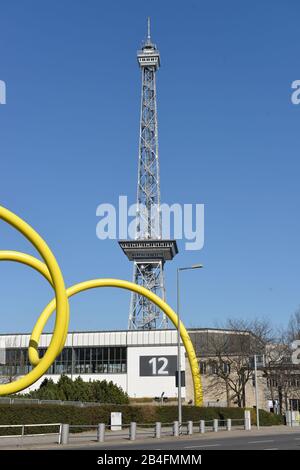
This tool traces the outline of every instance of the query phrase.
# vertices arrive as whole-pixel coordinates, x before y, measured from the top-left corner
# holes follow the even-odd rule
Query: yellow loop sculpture
[[[54,329],[50,344],[45,354],[37,366],[32,369],[28,374],[13,382],[0,385],[0,395],[12,394],[22,390],[28,387],[38,380],[55,360],[60,351],[62,342],[69,324],[69,305],[65,287],[63,277],[57,262],[54,256],[46,243],[34,229],[23,220],[16,215],[0,205],[0,218],[9,224],[24,235],[33,245],[44,259],[46,267],[48,271],[48,275],[54,288],[57,308],[56,312],[56,316]]]
[[[27,223],[11,212],[0,206],[0,218],[22,233],[35,247],[43,258],[45,263],[30,255],[14,251],[0,251],[0,260],[12,261],[28,265],[42,274],[53,287],[55,292],[55,297],[45,308],[36,322],[31,335],[29,345],[29,359],[34,368],[28,374],[12,383],[0,385],[0,396],[18,392],[28,387],[38,380],[48,369],[63,349],[67,336],[69,321],[69,309],[68,298],[80,292],[90,289],[102,287],[115,287],[135,292],[147,298],[159,307],[168,317],[177,328],[178,324],[178,317],[172,308],[158,296],[144,287],[128,281],[113,279],[95,279],[76,284],[66,289],[60,269],[54,256],[44,240]],[[201,379],[197,360],[193,345],[186,329],[181,321],[180,326],[180,334],[188,356],[192,374],[194,389],[194,401],[196,406],[201,406],[203,402]],[[43,357],[39,359],[38,348],[40,337],[47,322],[54,311],[56,311],[56,316],[53,334],[49,347]]]

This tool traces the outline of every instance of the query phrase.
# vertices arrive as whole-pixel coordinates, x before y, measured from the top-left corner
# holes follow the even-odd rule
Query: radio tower
[[[165,299],[164,267],[165,261],[170,260],[178,253],[177,245],[175,240],[162,240],[162,230],[160,204],[160,183],[158,145],[157,107],[156,96],[156,73],[160,66],[160,55],[156,45],[152,42],[150,32],[150,21],[148,17],[148,30],[147,39],[144,43],[142,48],[137,54],[138,63],[141,70],[142,80],[139,147],[138,168],[137,203],[137,223],[135,240],[119,241],[120,246],[130,261],[134,262],[133,275],[133,282],[143,286]],[[128,326],[131,330],[167,328],[168,324],[167,317],[154,304],[138,294],[133,293],[131,299]]]

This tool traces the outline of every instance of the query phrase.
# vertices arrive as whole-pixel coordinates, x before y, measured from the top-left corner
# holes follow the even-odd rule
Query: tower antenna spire
[[[148,30],[147,39],[148,43],[152,42],[151,41],[151,39],[150,26],[151,26],[150,21],[150,17],[148,17],[147,22],[147,32]]]

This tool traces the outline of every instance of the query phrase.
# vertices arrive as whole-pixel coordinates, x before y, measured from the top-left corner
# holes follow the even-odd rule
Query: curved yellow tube
[[[41,274],[53,286],[52,280],[47,265],[38,259],[32,256],[25,253],[9,250],[0,250],[0,261],[8,261],[17,262],[31,267]],[[37,350],[38,345],[30,341],[29,355],[29,359],[32,365],[37,365],[39,361]],[[34,328],[35,336],[40,337],[44,328],[45,323],[42,324],[38,319]],[[62,338],[61,345],[58,354],[60,354],[64,346],[66,339],[68,331],[68,324],[66,324],[65,334]],[[30,351],[34,351],[34,353],[32,352],[30,356]],[[33,357],[33,360],[30,358]],[[69,310],[69,304],[68,307]]]
[[[28,224],[18,216],[2,206],[0,206],[0,219],[6,222],[24,235],[33,245],[38,251],[44,260],[49,272],[55,292],[55,296],[57,305],[57,310],[54,331],[49,347],[45,354],[37,366],[25,376],[13,382],[0,385],[0,396],[15,393],[28,387],[39,379],[47,370],[54,361],[59,353],[62,341],[69,322],[69,318],[68,299],[66,293],[63,277],[57,262],[54,256],[46,243],[38,233]]]
[[[0,218],[22,233],[35,247],[43,258],[45,263],[27,254],[14,251],[0,251],[0,260],[9,260],[28,265],[42,274],[55,289],[55,297],[46,307],[38,319],[31,335],[29,347],[29,360],[35,367],[28,374],[14,382],[0,385],[0,396],[15,393],[28,387],[38,380],[48,369],[63,349],[67,334],[69,322],[69,309],[68,298],[84,290],[101,287],[115,287],[129,290],[146,297],[160,308],[169,318],[177,328],[179,318],[170,306],[154,293],[141,286],[128,281],[113,279],[96,279],[87,281],[74,285],[66,290],[60,269],[54,256],[46,243],[34,229],[19,217],[0,205]],[[201,380],[198,364],[194,348],[187,331],[181,321],[180,326],[180,334],[188,356],[193,379],[194,389],[195,405],[200,407],[203,403],[203,398]],[[56,317],[53,335],[49,346],[44,356],[40,360],[37,349],[40,337],[47,321],[56,308]]]
[[[31,267],[44,276],[44,277],[52,286],[52,279],[49,273],[49,271],[45,263],[34,257],[25,253],[16,251],[8,250],[0,250],[0,261],[11,261],[16,262],[27,265],[27,266]]]
[[[158,296],[149,290],[137,284],[127,281],[115,279],[95,279],[79,283],[70,287],[66,291],[68,298],[80,292],[90,289],[102,287],[117,287],[135,292],[147,298],[160,308],[166,314],[176,328],[178,324],[178,319],[177,315],[171,307]],[[194,389],[194,399],[196,407],[203,405],[203,395],[198,363],[193,345],[187,331],[182,322],[180,322],[180,334],[187,353],[192,373]],[[29,350],[29,358],[32,365],[37,365],[41,360],[38,355],[37,346],[39,342],[42,331],[49,318],[57,306],[54,298],[46,307],[40,316],[31,334]]]

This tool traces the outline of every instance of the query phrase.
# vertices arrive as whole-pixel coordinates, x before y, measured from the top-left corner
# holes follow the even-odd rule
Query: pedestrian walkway
[[[128,438],[128,434],[123,430],[117,432],[118,436],[113,432],[107,433],[106,441],[102,443],[97,442],[95,432],[88,432],[72,434],[68,445],[62,446],[58,444],[58,435],[38,436],[0,438],[0,450],[5,450],[50,449],[80,448],[80,447],[92,449],[96,448],[100,449],[108,444],[110,445],[126,447],[130,448],[133,443]],[[173,437],[170,435],[162,436],[159,442],[169,442],[182,439],[191,441],[200,439],[211,440],[215,440],[219,438],[233,438],[243,436],[260,437],[264,435],[289,434],[299,434],[300,427],[293,427],[281,426],[262,427],[259,431],[254,427],[249,431],[235,430],[229,431],[223,430],[216,433],[211,432],[203,434],[196,433],[191,436],[186,435],[177,437]],[[140,435],[134,443],[145,444],[157,441],[154,437],[148,436]]]

